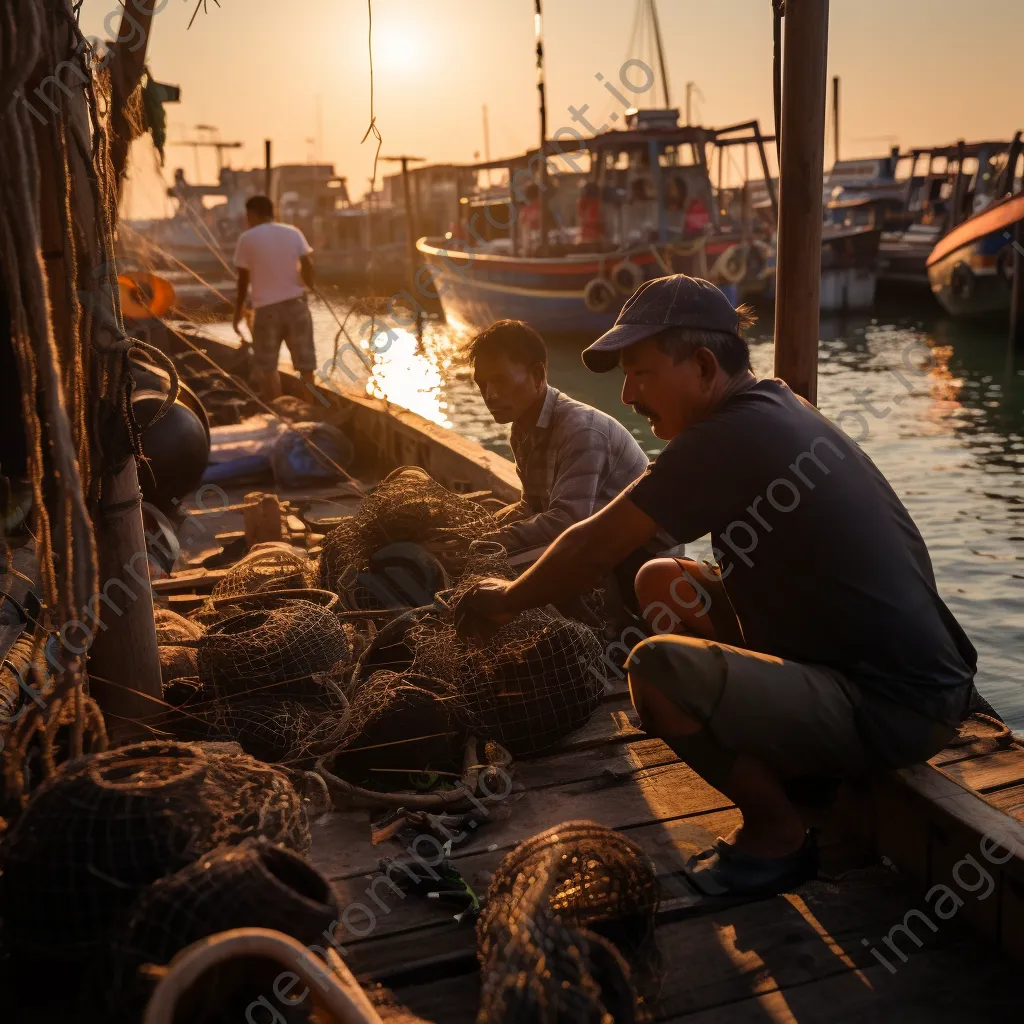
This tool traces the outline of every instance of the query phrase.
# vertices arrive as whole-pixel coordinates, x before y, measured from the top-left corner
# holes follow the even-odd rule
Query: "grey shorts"
[[[306,296],[299,297],[255,309],[253,333],[254,369],[265,372],[277,369],[281,342],[286,342],[294,369],[299,372],[313,372],[316,366],[312,321]]]
[[[704,723],[718,742],[729,751],[752,753],[784,776],[807,775],[853,776],[921,762],[944,748],[956,733],[955,727],[944,725],[897,704],[868,695],[838,671],[824,666],[798,663],[712,641],[665,634],[642,642],[632,651],[628,664],[631,675],[654,687],[686,713]],[[882,750],[867,737],[881,733],[892,739]]]

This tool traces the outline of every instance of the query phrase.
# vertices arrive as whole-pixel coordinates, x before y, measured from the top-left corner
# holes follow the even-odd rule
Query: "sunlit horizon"
[[[273,139],[275,164],[301,163],[317,156],[347,178],[352,196],[364,194],[372,172],[374,142],[360,144],[370,120],[367,4],[362,0],[305,0],[301,6],[263,0],[222,0],[188,26],[194,3],[167,0],[156,19],[147,60],[156,79],[182,86],[183,103],[167,107],[169,140],[194,139],[199,124],[216,125],[222,139],[241,141],[244,147],[228,153],[232,167],[262,166],[263,139]],[[841,156],[884,155],[892,146],[935,145],[980,138],[1010,138],[1024,119],[1024,91],[1016,45],[1024,35],[1024,6],[1004,0],[981,0],[971,9],[971,39],[985,39],[985,46],[964,47],[962,9],[925,0],[866,0],[856,5],[831,4],[829,73],[842,76]],[[507,0],[485,7],[470,0],[438,0],[428,7],[410,0],[373,0],[374,111],[386,152],[408,152],[439,163],[515,155],[537,144],[538,125],[532,0]],[[688,82],[693,82],[693,120],[713,126],[758,118],[767,133],[773,125],[771,7],[768,0],[664,1],[659,5],[672,103],[683,111]],[[587,117],[607,118],[611,98],[597,78],[612,82],[629,56],[657,65],[648,37],[635,31],[635,4],[604,0],[545,0],[544,19],[549,136],[563,126],[577,126],[572,111],[588,110]],[[137,145],[125,212],[130,216],[167,216],[174,205],[163,193],[177,166],[192,180],[216,181],[216,156],[169,145],[161,182],[151,142]],[[117,22],[113,0],[85,0],[80,18],[85,33],[104,37]],[[659,79],[646,106],[662,105]],[[488,107],[489,140],[485,140],[482,111]]]

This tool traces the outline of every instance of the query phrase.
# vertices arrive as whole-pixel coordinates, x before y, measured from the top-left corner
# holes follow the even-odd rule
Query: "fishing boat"
[[[1014,278],[1015,234],[1024,218],[1024,193],[1007,198],[968,219],[944,237],[933,249],[927,260],[927,272],[932,291],[945,310],[953,316],[977,317],[1009,314]]]
[[[942,237],[965,220],[1013,191],[1013,176],[1006,170],[1019,152],[1020,132],[1010,141],[986,141],[913,149],[900,158],[903,174],[897,180],[873,185],[871,191],[881,190],[886,196],[891,196],[894,183],[901,190],[898,206],[889,210],[879,252],[879,280],[885,284],[926,286],[929,282],[927,263],[930,255]]]
[[[851,312],[869,309],[874,305],[877,282],[877,261],[883,229],[884,202],[871,195],[838,187],[825,206],[822,251],[820,306],[822,313]]]
[[[775,259],[770,239],[741,208],[734,217],[721,210],[708,172],[712,150],[753,145],[765,167],[764,138],[756,121],[720,129],[678,126],[678,111],[632,112],[626,130],[603,132],[574,149],[589,156],[590,170],[561,187],[577,189],[579,222],[539,243],[536,229],[524,239],[523,223],[529,216],[529,206],[510,198],[489,200],[490,208],[505,207],[499,215],[484,218],[475,204],[466,203],[462,238],[420,238],[416,249],[435,275],[445,315],[477,329],[508,316],[525,319],[542,332],[593,335],[610,327],[625,300],[646,280],[677,272],[701,274],[744,298],[769,290]],[[506,162],[511,180],[535,164],[539,154],[535,151]],[[485,221],[501,226],[481,235]]]

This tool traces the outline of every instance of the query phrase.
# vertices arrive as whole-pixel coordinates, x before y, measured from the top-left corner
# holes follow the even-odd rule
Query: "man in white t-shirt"
[[[238,240],[235,257],[235,265],[238,273],[234,328],[238,332],[250,283],[254,310],[253,336],[255,384],[269,400],[281,394],[277,369],[281,341],[287,344],[294,368],[308,385],[314,384],[315,356],[312,324],[305,290],[316,287],[310,255],[312,250],[302,232],[293,226],[274,221],[274,207],[268,196],[256,195],[247,200],[246,211],[249,228]]]

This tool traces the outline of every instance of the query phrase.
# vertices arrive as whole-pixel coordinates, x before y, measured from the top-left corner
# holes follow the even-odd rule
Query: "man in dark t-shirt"
[[[735,801],[745,819],[738,832],[692,859],[687,870],[706,893],[779,891],[815,873],[815,844],[783,789],[786,779],[804,775],[849,776],[918,762],[943,749],[967,710],[977,653],[938,595],[926,547],[908,512],[877,468],[849,438],[779,380],[755,380],[741,331],[747,319],[709,282],[676,275],[644,284],[625,305],[614,328],[583,353],[586,366],[600,373],[620,365],[624,373],[623,400],[649,419],[655,434],[669,442],[648,471],[602,511],[568,529],[520,579],[484,581],[465,594],[455,611],[463,629],[578,594],[661,529],[684,543],[711,533],[715,565],[668,557],[647,563],[637,576],[636,593],[652,636],[635,646],[627,663],[633,701],[647,731],[660,737],[705,779]]]

